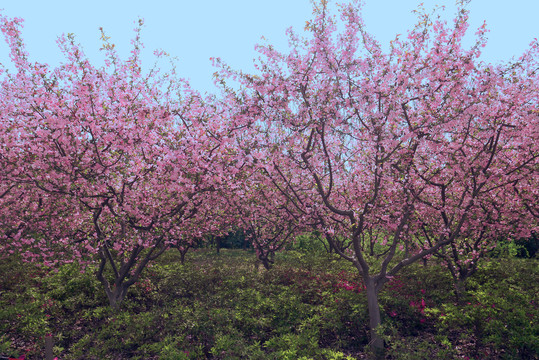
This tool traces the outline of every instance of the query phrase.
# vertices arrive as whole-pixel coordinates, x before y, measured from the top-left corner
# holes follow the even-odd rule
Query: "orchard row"
[[[314,8],[305,38],[290,32],[290,52],[282,53],[270,46],[259,46],[260,57],[255,75],[232,69],[216,57],[218,97],[198,94],[173,71],[142,70],[140,27],[136,30],[130,57],[122,60],[103,34],[106,65],[98,68],[90,62],[71,34],[58,40],[66,60],[57,68],[29,61],[20,32],[22,20],[0,17],[0,26],[10,48],[15,71],[0,70],[0,248],[3,254],[20,253],[25,259],[50,265],[72,261],[97,264],[97,275],[113,308],[119,307],[130,286],[136,283],[146,265],[172,246],[183,250],[202,237],[227,234],[231,229],[243,229],[266,267],[271,267],[273,254],[302,233],[315,232],[324,237],[333,251],[355,266],[365,284],[374,349],[384,346],[374,330],[380,323],[378,292],[403,267],[432,256],[443,257],[458,282],[475,272],[479,259],[501,239],[525,237],[538,228],[539,85],[537,40],[517,61],[497,65],[480,62],[480,52],[485,43],[485,26],[477,30],[475,44],[467,49],[461,44],[468,27],[468,12],[462,8],[450,24],[430,14],[419,14],[417,25],[403,38],[397,37],[386,52],[364,29],[357,1],[341,6],[339,21],[323,1]],[[107,268],[114,274],[112,279],[103,275]]]

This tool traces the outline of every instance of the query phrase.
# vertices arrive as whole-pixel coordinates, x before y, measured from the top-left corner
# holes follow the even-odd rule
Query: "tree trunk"
[[[273,262],[266,256],[267,257],[264,257],[260,258],[260,260],[266,270],[270,270]]]
[[[184,252],[180,251],[180,261],[181,265],[184,265],[186,252]]]
[[[190,248],[190,246],[186,246],[182,248],[179,247],[177,248],[180,254],[180,261],[181,265],[184,265],[185,259],[185,257]]]
[[[118,278],[116,278],[114,283],[111,284],[103,275],[104,262],[103,261],[96,275],[97,279],[102,283],[110,305],[112,309],[117,310],[125,297],[127,293],[128,287],[131,285],[127,283]]]
[[[49,334],[45,336],[45,360],[53,360],[53,355],[54,357],[53,350],[53,339],[51,334]]]
[[[462,304],[464,299],[465,291],[466,293],[465,283],[465,279],[457,278],[455,280],[454,278],[455,298],[457,304]]]
[[[376,331],[377,327],[381,324],[381,318],[378,297],[378,291],[375,280],[371,277],[366,277],[365,281],[369,315],[369,325],[371,338],[370,345],[371,349],[374,354],[374,359],[384,359],[384,344],[382,338],[378,335]]]
[[[460,271],[462,269],[458,269],[451,263],[450,259],[446,261],[448,270],[449,270],[451,275],[453,279],[453,283],[455,291],[455,300],[457,304],[461,304],[463,300],[463,297],[465,293],[465,283],[466,275]]]
[[[114,310],[118,310],[127,293],[128,289],[129,286],[125,283],[124,283],[117,286],[113,286],[110,290],[106,288],[106,293],[109,300],[110,307]]]
[[[334,250],[334,246],[332,242],[329,242],[328,251],[326,251],[330,254],[333,253],[335,249]]]
[[[216,253],[218,254],[220,253],[221,245],[221,237],[217,237],[216,240]]]

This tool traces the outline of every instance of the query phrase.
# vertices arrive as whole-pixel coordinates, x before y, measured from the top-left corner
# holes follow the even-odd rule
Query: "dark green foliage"
[[[221,248],[232,249],[239,249],[252,248],[251,244],[247,240],[244,232],[241,228],[231,232],[226,235],[214,240],[219,241],[219,245]]]
[[[489,252],[489,257],[492,258],[517,257],[518,258],[536,258],[539,250],[539,235],[533,232],[529,238],[522,238],[513,240],[503,239],[499,241],[498,246]]]
[[[305,252],[288,251],[279,255],[272,271],[255,271],[253,254],[240,250],[226,250],[217,255],[214,251],[195,250],[184,265],[179,264],[177,252],[171,250],[146,270],[140,281],[131,288],[121,310],[110,310],[104,293],[92,272],[81,273],[77,264],[64,265],[57,271],[41,269],[12,257],[0,265],[0,354],[15,356],[26,354],[28,360],[42,358],[45,334],[52,333],[55,345],[54,352],[61,360],[76,359],[362,359],[368,346],[367,312],[362,280],[350,265],[331,254],[320,252],[313,256]],[[426,267],[418,265],[407,268],[385,286],[380,295],[384,324],[379,330],[386,341],[389,359],[538,359],[538,314],[539,273],[537,260],[500,259],[485,262],[467,284],[468,291],[463,304],[455,305],[452,280],[444,268],[433,263]]]
[[[475,347],[472,352],[481,355],[480,349],[485,347],[500,352],[500,357],[506,359],[535,359],[539,353],[539,279],[538,264],[537,260],[503,259],[495,261],[484,262],[476,276],[469,279],[467,286],[468,290],[468,297],[466,302],[458,307],[453,304],[442,304],[436,325],[440,332],[453,332],[457,329],[462,329],[460,333],[474,339]]]
[[[319,253],[330,252],[330,246],[326,239],[320,234],[316,232],[311,233],[307,233],[297,236],[294,242],[290,243],[287,247],[288,250],[296,250],[305,253],[313,254],[314,253]]]
[[[539,235],[535,232],[528,238],[518,239],[514,241],[518,248],[516,256],[520,258],[532,258],[536,257],[539,251]]]

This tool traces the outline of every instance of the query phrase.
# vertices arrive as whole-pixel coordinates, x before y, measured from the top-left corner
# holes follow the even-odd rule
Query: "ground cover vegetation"
[[[535,321],[525,321],[529,308],[518,317],[526,346],[505,348],[489,337],[490,321],[507,303],[486,301],[499,290],[483,289],[485,272],[495,277],[497,266],[517,266],[517,261],[492,260],[495,247],[518,238],[537,240],[539,171],[539,45],[536,38],[521,56],[506,63],[492,64],[481,61],[481,50],[486,44],[486,24],[477,29],[473,46],[462,45],[469,26],[465,2],[461,2],[452,22],[445,21],[439,9],[430,13],[419,7],[417,24],[405,36],[397,35],[387,52],[364,28],[360,0],[331,6],[324,0],[313,3],[313,18],[306,22],[304,37],[289,29],[289,52],[280,52],[270,45],[258,45],[260,55],[253,75],[229,67],[220,58],[214,58],[219,95],[201,95],[176,73],[175,63],[169,72],[161,72],[158,65],[143,71],[140,60],[142,19],[136,24],[130,57],[122,60],[103,30],[104,66],[94,66],[71,33],[57,40],[66,60],[57,68],[31,61],[21,35],[22,19],[0,16],[0,28],[9,46],[14,72],[0,66],[0,250],[7,263],[18,269],[23,261],[41,265],[46,281],[82,282],[79,302],[90,301],[99,321],[113,317],[116,323],[103,330],[101,340],[87,337],[94,346],[129,326],[134,314],[156,317],[148,308],[153,300],[168,318],[166,302],[159,298],[179,291],[178,300],[168,299],[190,315],[193,325],[224,321],[226,311],[201,319],[200,307],[221,309],[222,293],[206,288],[233,281],[219,277],[222,265],[190,266],[187,253],[210,240],[218,246],[230,234],[241,234],[244,249],[250,244],[267,275],[238,274],[229,263],[225,270],[247,281],[261,307],[252,309],[253,333],[232,327],[214,334],[199,327],[199,336],[183,329],[175,335],[164,329],[172,356],[225,357],[229,349],[249,353],[234,341],[246,337],[255,356],[298,357],[305,348],[321,350],[304,356],[346,356],[324,352],[333,346],[353,354],[366,342],[376,359],[406,350],[401,338],[408,320],[432,325],[438,337],[466,323],[473,332],[464,342],[493,356],[532,356]],[[282,249],[314,237],[328,252],[344,261],[326,261],[326,269],[311,276],[306,262],[291,270],[311,283],[305,285],[317,300],[330,283],[358,296],[347,310],[349,320],[335,320],[353,334],[327,346],[320,334],[328,320],[311,308],[326,300],[305,301],[291,284],[281,284],[276,259]],[[416,272],[429,276],[431,288],[422,288],[388,318],[385,308],[398,291],[398,279]],[[198,272],[167,288],[168,275],[152,280],[147,274],[165,264],[173,247],[179,259],[167,269],[181,272],[196,267]],[[440,274],[442,264],[447,269],[455,297],[453,306],[442,297],[445,307],[429,308],[426,292],[449,283]],[[183,291],[195,285],[214,297],[181,304]],[[285,310],[295,315],[290,303],[305,312],[282,323],[281,314],[264,317],[262,312]],[[453,337],[437,338],[451,357],[459,355]],[[272,288],[284,299],[275,310],[264,289]],[[131,347],[152,346],[153,341],[126,337]],[[28,284],[28,296],[49,297]],[[125,301],[129,294],[140,296],[145,288],[149,298]],[[143,322],[140,329],[129,336],[148,334]],[[155,51],[158,62],[167,58],[165,51]],[[108,303],[95,297],[103,290]],[[420,313],[407,319],[404,310]],[[522,300],[534,306],[524,291]],[[328,275],[328,284],[316,277]],[[323,260],[305,255],[313,263]],[[53,293],[60,284],[49,284]],[[219,280],[205,279],[213,273]]]
[[[51,333],[54,340],[54,355],[62,359],[365,359],[369,352],[368,313],[364,283],[350,264],[325,251],[313,252],[311,243],[309,251],[289,250],[277,254],[272,270],[254,270],[255,251],[203,249],[193,251],[182,266],[179,261],[180,253],[173,251],[167,252],[148,268],[127,295],[120,312],[110,309],[103,289],[92,273],[82,272],[77,263],[61,266],[57,271],[23,263],[16,255],[1,264],[0,325],[0,353],[16,357],[25,354],[27,359],[42,359],[45,335]],[[466,291],[460,304],[456,302],[452,278],[445,267],[433,261],[424,266],[417,263],[391,280],[380,294],[383,325],[378,331],[388,345],[387,359],[536,359],[539,352],[539,273],[536,259],[521,259],[505,256],[485,260],[474,275],[466,280]]]

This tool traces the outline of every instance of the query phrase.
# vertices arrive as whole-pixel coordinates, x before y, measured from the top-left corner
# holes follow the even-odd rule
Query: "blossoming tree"
[[[530,232],[537,230],[537,220],[530,206],[537,180],[539,149],[537,143],[538,119],[537,46],[535,42],[528,51],[515,61],[502,65],[478,64],[465,68],[467,76],[451,80],[452,92],[433,108],[423,110],[429,116],[444,120],[440,121],[438,135],[430,133],[425,144],[428,149],[415,165],[418,184],[424,189],[417,197],[415,225],[421,230],[416,237],[417,243],[430,247],[448,231],[458,236],[447,246],[434,253],[444,259],[455,281],[457,297],[463,292],[464,280],[476,271],[479,259],[496,246],[498,241],[529,236]],[[528,194],[532,197],[526,201],[518,195]]]
[[[257,255],[257,265],[259,261],[268,271],[273,266],[275,253],[281,250],[298,235],[306,229],[302,213],[293,208],[290,200],[282,193],[267,183],[267,178],[261,175],[260,164],[251,164],[251,171],[244,169],[241,176],[235,178],[236,184],[235,189],[227,198],[230,215],[235,218],[237,226],[243,230],[247,241],[251,243]]]
[[[121,60],[103,33],[103,49],[107,55],[105,67],[93,67],[71,35],[59,38],[59,44],[66,57],[65,63],[54,69],[42,64],[30,62],[20,35],[20,20],[2,17],[0,24],[11,50],[11,58],[16,68],[15,74],[5,73],[1,86],[2,116],[1,138],[2,192],[2,217],[11,220],[2,230],[2,245],[8,251],[19,250],[30,258],[48,261],[98,260],[97,277],[103,285],[112,307],[117,308],[148,263],[165,251],[170,244],[178,245],[178,239],[188,239],[221,230],[211,212],[228,162],[226,158],[229,133],[220,117],[215,100],[203,98],[172,72],[160,75],[155,69],[145,73],[141,70],[139,25],[136,30],[131,55],[127,60]],[[113,276],[105,275],[107,267]]]
[[[326,0],[315,4],[313,20],[305,25],[310,38],[301,38],[290,30],[290,51],[283,54],[271,46],[258,46],[260,55],[256,75],[236,72],[217,60],[222,75],[241,82],[242,89],[237,92],[238,122],[249,128],[256,128],[254,143],[271,159],[272,167],[266,167],[269,183],[290,199],[294,208],[301,209],[324,234],[339,255],[353,264],[362,276],[366,286],[373,349],[379,353],[384,344],[375,329],[381,322],[378,295],[384,284],[402,268],[418,260],[464,241],[482,231],[480,224],[497,222],[507,230],[524,233],[537,225],[537,221],[511,222],[515,214],[524,216],[523,207],[515,196],[505,196],[537,174],[537,105],[537,42],[533,43],[527,58],[523,58],[514,74],[511,65],[495,67],[479,62],[480,50],[485,43],[485,27],[478,28],[476,44],[467,50],[461,42],[468,27],[466,9],[460,9],[451,25],[432,14],[418,13],[418,23],[404,39],[397,35],[386,52],[365,29],[360,14],[360,2],[339,5],[341,24],[330,13]],[[483,241],[490,241],[495,231],[483,232]],[[521,190],[522,197],[530,192]]]

